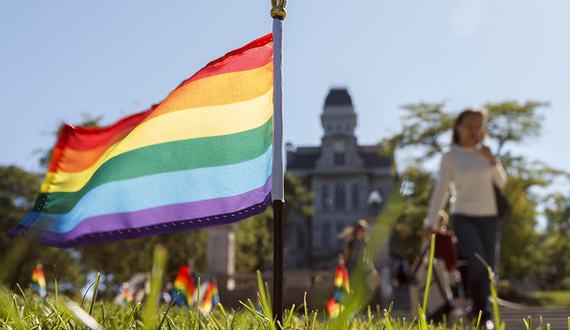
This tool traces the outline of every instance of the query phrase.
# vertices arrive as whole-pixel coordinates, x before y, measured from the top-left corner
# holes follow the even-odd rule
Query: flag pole
[[[273,79],[273,100],[274,110],[273,125],[274,129],[273,140],[272,194],[273,216],[274,222],[273,283],[273,307],[274,317],[276,321],[282,323],[283,317],[283,249],[284,251],[283,233],[284,186],[283,182],[284,168],[283,137],[283,83],[282,79],[283,67],[282,59],[283,41],[283,21],[286,15],[285,7],[288,0],[272,0],[271,16],[273,19]]]

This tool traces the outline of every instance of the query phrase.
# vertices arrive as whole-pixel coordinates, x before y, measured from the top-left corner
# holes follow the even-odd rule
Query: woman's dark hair
[[[358,230],[362,230],[366,231],[368,227],[368,223],[364,220],[363,219],[359,219],[353,227],[352,225],[350,236],[348,236],[348,240],[347,245],[349,251],[352,251],[354,244],[356,240],[356,235]]]
[[[472,107],[465,110],[460,113],[456,119],[453,125],[453,129],[452,144],[459,144],[460,142],[460,137],[457,128],[463,121],[466,116],[470,115],[476,115],[480,117],[482,121],[482,129],[485,130],[486,123],[485,120],[485,116],[483,110],[479,108]]]

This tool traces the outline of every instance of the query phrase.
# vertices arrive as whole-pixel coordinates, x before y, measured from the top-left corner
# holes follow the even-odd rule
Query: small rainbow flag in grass
[[[31,289],[34,294],[36,294],[41,297],[45,297],[46,295],[46,285],[45,276],[42,267],[42,265],[37,265],[34,269],[32,275]]]
[[[343,295],[349,294],[350,290],[349,280],[349,276],[347,268],[343,264],[338,264],[335,271],[335,276],[334,281],[335,289],[334,296],[326,302],[325,308],[330,317],[333,318],[337,316],[342,311],[341,300],[343,299]]]
[[[122,291],[122,298],[125,303],[130,303],[132,302],[134,298],[133,294],[130,290],[127,283],[127,285],[124,285]]]
[[[194,294],[196,290],[196,286],[189,267],[187,266],[181,266],[177,275],[174,282],[173,287],[172,296],[174,299],[180,290],[180,293],[174,303],[180,306],[193,306]]]
[[[272,154],[273,118],[273,36],[269,34],[213,61],[179,86],[163,101],[149,110],[126,118],[109,127],[99,128],[64,126],[54,149],[48,170],[33,209],[8,235],[14,236],[29,236],[40,243],[63,248],[202,228],[235,222],[263,212],[270,202]]]
[[[201,304],[201,308],[203,312],[207,314],[207,313],[211,312],[211,310],[219,304],[219,297],[217,284],[215,279],[212,279],[209,284],[203,300]]]

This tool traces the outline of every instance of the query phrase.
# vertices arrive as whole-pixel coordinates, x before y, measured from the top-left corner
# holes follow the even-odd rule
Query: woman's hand
[[[483,145],[481,148],[481,152],[486,159],[492,164],[490,165],[496,165],[496,159],[494,155],[492,153],[489,147]]]
[[[432,235],[437,233],[436,231],[431,228],[427,227],[429,228],[424,228],[422,232],[422,242],[430,242],[431,238]]]

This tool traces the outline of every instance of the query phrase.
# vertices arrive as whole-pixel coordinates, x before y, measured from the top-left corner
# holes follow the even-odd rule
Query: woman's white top
[[[494,182],[501,190],[505,186],[507,179],[506,173],[500,163],[493,165],[483,156],[480,145],[470,148],[453,145],[443,150],[438,180],[430,204],[427,227],[435,227],[438,217],[438,212],[444,208],[450,193],[450,213],[472,216],[493,216],[498,214],[493,184]]]

